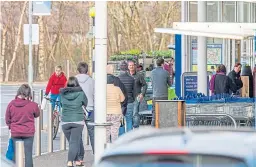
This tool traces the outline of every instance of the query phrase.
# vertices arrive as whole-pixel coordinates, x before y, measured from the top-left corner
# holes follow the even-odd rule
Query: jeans
[[[168,100],[168,97],[153,97],[153,101],[152,112],[152,119],[151,126],[155,127],[155,100]]]
[[[88,122],[86,122],[87,129],[88,135],[89,133],[90,142],[92,149],[94,155],[94,126],[88,125]],[[82,161],[84,158],[84,153],[85,155],[83,142],[82,137],[82,133],[81,135],[81,141],[80,150],[78,156],[77,161]],[[90,119],[89,123],[90,122],[94,122],[94,110],[89,110],[88,112],[89,114],[88,119]]]
[[[87,121],[86,124],[89,136],[92,149],[92,150],[94,154],[94,126],[90,125],[88,125]],[[88,122],[94,122],[94,110],[89,110],[89,117],[87,117],[91,120]]]
[[[60,101],[60,95],[58,94],[51,94],[50,97],[50,99],[55,100],[51,102],[52,106],[52,111],[54,111],[55,107],[55,103],[57,100]],[[58,106],[58,111],[60,111],[60,106]]]
[[[68,157],[68,161],[72,161],[71,162],[78,160],[80,155],[80,150],[84,150],[82,139],[82,134],[84,126],[84,125],[73,123],[69,123],[67,124],[63,124],[62,126],[63,132],[69,143]]]
[[[32,137],[12,137],[14,145],[14,154],[15,152],[15,145],[16,141],[23,141],[24,143],[25,160],[25,167],[33,167],[33,163],[32,154],[33,146],[34,136]],[[14,156],[14,163],[15,161],[15,154]]]
[[[139,101],[135,100],[134,104],[133,115],[133,127],[135,128],[139,128],[140,122],[140,117],[139,113],[140,103]]]
[[[125,116],[126,126],[126,132],[128,132],[132,130],[133,128],[133,117],[134,103],[128,103],[127,107],[127,111]]]

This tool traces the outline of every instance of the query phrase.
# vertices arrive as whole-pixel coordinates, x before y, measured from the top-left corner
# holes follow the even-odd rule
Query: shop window
[[[224,1],[222,2],[223,10],[223,22],[235,22],[236,20],[236,2],[234,1]]]

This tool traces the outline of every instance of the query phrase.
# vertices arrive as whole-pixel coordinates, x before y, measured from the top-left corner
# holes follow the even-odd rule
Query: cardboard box
[[[241,97],[249,97],[249,90],[250,92],[249,85],[249,76],[241,76],[241,79],[243,83],[243,87],[241,89]]]

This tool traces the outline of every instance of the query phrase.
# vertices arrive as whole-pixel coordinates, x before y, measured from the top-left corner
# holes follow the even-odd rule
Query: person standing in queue
[[[86,109],[88,112],[88,118],[90,122],[94,122],[94,91],[95,93],[94,82],[95,82],[93,78],[91,78],[88,74],[88,64],[84,62],[80,62],[77,67],[77,71],[80,73],[76,75],[76,77],[78,80],[79,84],[83,90],[87,98],[88,102]],[[95,151],[94,148],[94,126],[87,124],[87,121],[86,124],[88,132],[93,153],[93,155]],[[83,159],[84,155],[84,149],[81,149],[80,159]]]
[[[15,154],[15,148],[16,144],[14,144],[18,141],[23,141],[24,143],[25,161],[25,167],[33,167],[33,157],[32,159],[33,151],[33,145],[35,129],[35,118],[39,117],[40,113],[40,108],[39,110],[38,104],[32,101],[32,93],[31,89],[28,84],[25,84],[21,85],[17,92],[15,99],[10,102],[7,107],[5,115],[5,120],[7,125],[11,131],[11,137],[13,141],[14,151]],[[14,156],[14,160],[15,162],[15,158]]]
[[[128,60],[128,73],[133,77],[135,81],[135,86],[134,84],[135,90],[135,100],[133,114],[133,126],[134,128],[138,128],[140,124],[140,117],[139,113],[140,103],[143,99],[145,96],[147,89],[147,84],[142,73],[140,73],[136,72],[136,65],[134,61],[130,60],[129,62]]]
[[[120,65],[120,73],[118,77],[124,85],[127,92],[128,98],[128,102],[125,114],[126,127],[126,131],[128,132],[133,129],[133,115],[134,109],[135,93],[135,86],[134,88],[135,81],[133,77],[128,74],[128,65],[124,60]]]
[[[151,72],[151,77],[153,92],[153,104],[152,115],[152,119],[151,126],[155,127],[155,100],[168,100],[168,87],[172,86],[169,73],[165,70],[163,69],[164,63],[164,59],[160,58],[159,58],[156,63],[157,63],[157,67]]]
[[[107,78],[107,116],[106,118],[108,123],[111,123],[112,125],[106,127],[106,133],[107,143],[113,142],[118,138],[119,134],[119,130],[123,116],[121,105],[121,104],[125,99],[125,97],[123,93],[119,87],[114,85],[115,79],[115,77],[113,77],[110,75],[108,75]],[[109,73],[113,73],[113,67],[110,65],[108,65],[107,68],[107,72]]]
[[[233,70],[228,74],[228,77],[232,80],[233,84],[237,85],[236,86],[236,88],[232,93],[236,95],[238,95],[239,94],[239,90],[243,87],[243,82],[242,82],[240,74],[241,72],[242,65],[240,63],[236,63],[234,66]]]
[[[62,125],[62,129],[65,136],[69,143],[68,158],[67,166],[69,167],[73,167],[74,166],[73,162],[75,162],[76,166],[83,166],[83,159],[79,159],[81,154],[82,149],[84,149],[82,139],[82,134],[85,123],[84,119],[84,112],[83,107],[87,108],[87,98],[83,90],[80,86],[78,81],[77,78],[72,76],[73,77],[69,77],[66,88],[62,88],[60,89],[60,93],[61,99],[60,97],[62,108],[62,113],[61,117],[62,121],[61,123]]]

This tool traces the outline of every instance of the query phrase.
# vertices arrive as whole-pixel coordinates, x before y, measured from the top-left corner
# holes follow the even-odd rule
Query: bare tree
[[[42,81],[45,79],[45,70],[44,66],[45,60],[45,49],[44,44],[45,46],[45,42],[44,35],[45,37],[44,28],[43,16],[39,16],[38,20],[39,30],[39,38],[38,55],[39,59],[38,64],[38,74],[39,74],[38,78],[41,82]]]
[[[20,42],[20,36],[22,27],[23,17],[24,16],[27,4],[28,1],[25,1],[23,5],[22,14],[21,12],[20,19],[18,27],[18,32],[16,36],[16,40],[15,47],[13,52],[12,59],[7,69],[5,78],[5,82],[9,81],[9,74],[13,65],[15,61],[17,56],[17,52]]]
[[[91,62],[89,55],[89,40],[85,38],[89,28],[89,11],[90,7],[94,6],[94,2],[89,2],[57,1],[53,1],[51,15],[45,16],[34,17],[34,22],[39,24],[40,40],[38,47],[34,47],[33,54],[35,59],[34,64],[36,79],[40,81],[44,81],[48,79],[54,69],[55,65],[59,64],[66,68],[66,61],[70,60],[71,74],[76,74],[76,66],[79,61]],[[155,2],[151,1],[145,2],[140,1],[132,2],[125,2],[113,1],[108,3],[108,56],[114,55],[122,51],[133,49],[139,49],[144,51],[163,50],[167,49],[166,47],[172,36],[158,33],[154,33],[154,28],[159,27],[171,27],[173,22],[180,20],[180,2]],[[1,6],[3,10],[2,20],[2,30],[0,64],[0,80],[10,81],[25,80],[27,76],[28,52],[27,46],[20,47],[20,42],[22,39],[22,25],[26,23],[27,17],[26,2],[2,2]],[[3,65],[6,60],[8,68],[5,72]]]

